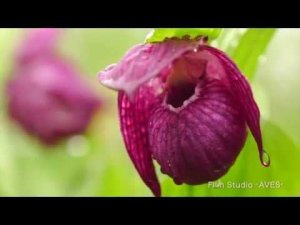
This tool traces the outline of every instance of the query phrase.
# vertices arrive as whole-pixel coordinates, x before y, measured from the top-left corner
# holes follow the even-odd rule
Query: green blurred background
[[[86,134],[74,136],[54,147],[46,147],[34,138],[28,135],[16,124],[8,119],[6,109],[5,84],[10,75],[13,64],[13,55],[18,42],[22,40],[24,29],[0,29],[0,186],[0,196],[153,196],[139,177],[126,153],[119,130],[116,106],[116,93],[101,86],[97,78],[97,73],[109,64],[116,62],[122,57],[126,50],[135,44],[143,42],[150,29],[66,29],[59,43],[59,51],[64,55],[72,59],[76,63],[97,93],[105,98],[105,106],[94,118]],[[261,29],[225,29],[219,38],[212,42],[212,45],[219,47],[233,57],[245,74],[251,81],[255,97],[261,110],[262,119],[262,129],[265,146],[272,160],[270,168],[264,168],[260,163],[256,146],[253,137],[249,135],[246,145],[232,168],[220,181],[225,182],[249,183],[256,184],[261,182],[278,181],[282,184],[280,188],[260,188],[256,186],[252,188],[212,188],[207,185],[193,186],[183,185],[177,186],[166,175],[162,175],[157,168],[162,187],[162,196],[300,196],[300,103],[299,99],[300,93],[300,29],[279,29],[275,30]]]

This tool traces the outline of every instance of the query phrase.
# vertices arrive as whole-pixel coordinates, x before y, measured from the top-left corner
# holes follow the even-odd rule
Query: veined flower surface
[[[118,102],[121,128],[127,151],[141,177],[157,197],[161,195],[160,187],[153,164],[153,158],[159,163],[162,172],[172,177],[175,183],[200,184],[218,179],[226,173],[235,161],[243,147],[247,136],[247,125],[252,133],[257,143],[260,159],[264,166],[269,166],[269,160],[265,161],[259,120],[260,114],[249,84],[231,59],[223,52],[206,44],[205,39],[189,40],[170,39],[160,43],[138,45],[129,50],[120,62],[99,73],[99,78],[102,84],[108,87],[119,91],[119,98]]]

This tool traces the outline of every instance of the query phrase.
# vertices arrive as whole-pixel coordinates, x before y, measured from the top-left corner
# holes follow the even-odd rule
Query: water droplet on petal
[[[263,151],[263,152],[260,157],[261,163],[264,165],[262,166],[269,167],[270,165],[270,160],[271,162],[269,154],[264,150]]]
[[[167,162],[166,166],[170,169],[171,169],[172,165],[170,161],[171,160],[167,160],[166,164]]]

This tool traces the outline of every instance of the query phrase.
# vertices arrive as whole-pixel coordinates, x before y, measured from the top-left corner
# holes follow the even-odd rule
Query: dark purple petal
[[[265,166],[270,166],[270,159],[268,158],[266,162],[264,159],[264,155],[267,154],[263,149],[262,136],[260,126],[260,114],[259,109],[255,101],[249,84],[246,79],[241,73],[233,61],[221,51],[212,47],[208,46],[203,46],[203,49],[205,49],[209,52],[217,57],[223,65],[230,83],[232,92],[238,99],[243,110],[245,118],[250,129],[256,141],[258,147],[261,163]]]
[[[152,191],[155,196],[160,196],[161,194],[160,186],[156,175],[149,146],[148,133],[147,125],[151,109],[156,100],[154,92],[153,94],[153,89],[147,86],[146,86],[139,89],[134,96],[134,99],[130,100],[124,92],[120,91],[118,99],[119,114],[122,134],[128,153],[138,172],[141,177],[146,184]]]
[[[169,40],[163,43],[147,44],[141,44],[136,46],[129,50],[123,58],[118,64],[109,66],[106,70],[99,72],[99,79],[102,84],[110,88],[118,90],[122,90],[126,92],[129,97],[132,97],[135,90],[144,83],[150,79],[158,75],[172,63],[175,59],[179,57],[185,53],[194,49],[198,44],[198,42],[192,42],[181,40]]]
[[[225,174],[235,161],[245,142],[246,136],[246,124],[240,108],[235,99],[227,88],[221,81],[213,79],[205,79],[204,82],[199,82],[196,88],[195,95],[186,100],[185,105],[174,109],[172,105],[164,103],[156,106],[150,117],[149,126],[149,135],[151,150],[155,158],[161,166],[162,172],[171,176],[177,184],[185,183],[190,184],[200,184],[217,179]]]

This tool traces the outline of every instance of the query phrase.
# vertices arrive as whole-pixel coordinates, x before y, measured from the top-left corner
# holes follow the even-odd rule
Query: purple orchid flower
[[[244,145],[247,135],[247,125],[252,133],[257,143],[260,159],[264,166],[269,166],[269,157],[265,162],[264,157],[266,153],[263,148],[262,137],[260,127],[260,113],[252,94],[250,86],[233,61],[220,50],[207,45],[204,37],[196,40],[170,39],[160,43],[141,44],[130,49],[118,64],[109,66],[106,70],[99,73],[99,78],[102,84],[108,87],[119,91],[118,101],[121,130],[128,153],[142,179],[157,197],[161,195],[160,185],[156,175],[152,159],[156,160],[161,167],[161,171],[173,178],[176,184],[184,183],[194,185],[216,180],[225,174],[233,164]]]
[[[101,103],[100,99],[92,92],[85,82],[81,80],[80,75],[72,64],[58,55],[54,50],[55,45],[60,31],[59,29],[34,29],[29,31],[26,37],[17,51],[15,68],[13,72],[13,78],[9,81],[7,90],[8,102],[8,108],[10,116],[22,126],[26,130],[30,133],[37,136],[46,144],[54,144],[63,138],[84,132],[92,117],[96,110],[100,107]]]

